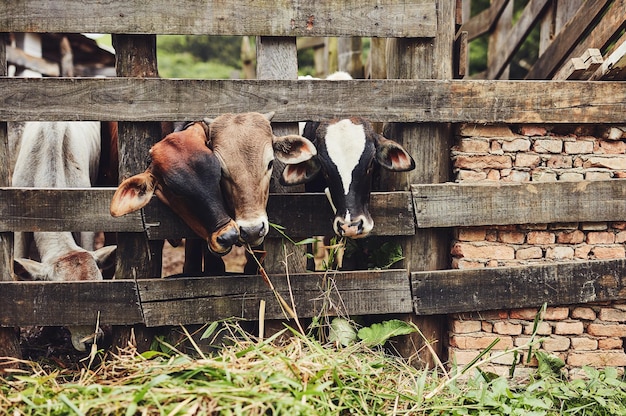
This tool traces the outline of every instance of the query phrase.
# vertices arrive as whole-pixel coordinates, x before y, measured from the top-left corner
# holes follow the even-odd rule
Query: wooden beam
[[[267,0],[251,2],[244,0],[215,0],[199,3],[195,0],[179,0],[174,8],[169,0],[130,0],[118,2],[104,2],[96,0],[50,2],[45,0],[13,0],[3,5],[3,9],[0,13],[0,27],[7,32],[59,32],[82,33],[87,27],[92,33],[159,34],[235,35],[270,36],[328,36],[433,37],[436,32],[436,0],[328,0],[312,2],[307,0]]]
[[[236,276],[232,277],[210,277],[137,281],[146,325],[151,326],[176,325],[184,323],[204,323],[229,317],[237,317],[252,320],[258,319],[258,306],[261,299],[266,301],[265,319],[286,319],[274,294],[260,276]],[[333,316],[338,314],[350,316],[410,312],[412,308],[408,274],[406,270],[316,273],[294,274],[288,278],[284,275],[270,275],[271,282],[284,299],[294,299],[296,312],[299,318],[313,317],[325,313]]]
[[[626,79],[626,40],[619,45],[603,63],[601,66],[593,76],[592,79],[598,79],[610,81],[617,81]]]
[[[95,325],[98,318],[103,325],[125,325],[144,324],[151,326],[190,324],[201,324],[230,317],[236,317],[253,320],[258,318],[258,305],[261,298],[267,301],[266,319],[279,319],[284,317],[275,296],[260,276],[229,276],[203,277],[70,282],[0,282],[0,326],[18,326]],[[317,316],[322,314],[351,316],[411,312],[412,306],[408,270],[397,270],[292,274],[288,278],[284,275],[270,275],[270,279],[278,292],[286,299],[294,298],[297,313],[301,318]]]
[[[47,326],[80,325],[95,325],[97,321],[105,325],[142,323],[143,319],[135,282],[131,280],[110,280],[106,281],[57,282],[0,282],[0,326],[25,326],[36,325]]]
[[[554,80],[586,80],[593,76],[594,74],[603,63],[603,58],[599,49],[593,48],[589,48],[582,56],[570,59],[570,61],[559,70],[553,77]]]
[[[529,71],[526,78],[530,80],[541,79],[550,79],[556,70],[582,37],[589,32],[589,29],[603,13],[607,6],[611,4],[611,0],[589,0],[582,4],[575,15],[563,28],[550,45],[534,64]]]
[[[460,31],[464,31],[468,32],[468,40],[471,41],[491,31],[499,19],[501,14],[510,0],[494,0],[488,9],[486,9],[471,18],[461,26]]]
[[[42,74],[48,76],[56,77],[60,76],[60,68],[59,64],[43,58],[31,56],[20,49],[12,46],[7,46],[7,59],[8,63],[26,68]]]
[[[618,82],[555,82],[535,81],[423,80],[412,79],[324,81],[314,80],[205,80],[120,78],[98,79],[30,78],[0,78],[0,120],[14,121],[35,120],[109,120],[132,121],[197,120],[227,112],[276,111],[273,122],[288,122],[360,115],[374,122],[493,123],[622,123],[626,93],[626,84]]]
[[[98,188],[46,189],[24,188],[0,188],[0,231],[93,231],[147,233],[149,239],[183,238],[195,235],[184,222],[156,198],[151,201],[150,208],[143,212],[138,211],[118,218],[110,217],[109,207],[115,188]],[[308,193],[304,194],[291,193],[287,194],[270,194],[268,206],[268,214],[271,222],[286,227],[286,233],[292,238],[302,238],[311,236],[332,234],[332,223],[333,214],[325,195]],[[411,193],[407,192],[374,192],[371,197],[370,208],[375,224],[373,235],[411,235],[415,234],[413,207]],[[272,231],[269,237],[279,237],[278,233]]]
[[[433,314],[539,307],[545,302],[550,306],[621,300],[626,300],[626,259],[563,263],[510,267],[422,272],[411,273],[411,277],[416,314],[428,315]]]
[[[524,9],[521,15],[515,25],[510,31],[506,39],[501,41],[499,50],[495,56],[490,60],[490,64],[487,70],[487,79],[498,79],[514,55],[541,16],[541,14],[550,1],[546,0],[530,0]]]
[[[626,181],[615,179],[603,181],[524,183],[474,184],[461,184],[451,183],[436,185],[412,185],[418,228],[517,224],[565,222],[626,221]]]

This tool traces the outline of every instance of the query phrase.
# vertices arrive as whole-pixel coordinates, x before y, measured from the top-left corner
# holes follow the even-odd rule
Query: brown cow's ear
[[[376,160],[382,167],[391,171],[408,171],[415,168],[415,162],[409,153],[399,144],[380,135],[378,135],[376,141]]]
[[[156,179],[148,170],[143,173],[134,176],[125,180],[120,184],[113,197],[110,208],[110,212],[112,216],[117,217],[139,210],[149,203],[154,193],[157,183]]]
[[[320,170],[321,166],[317,160],[314,158],[301,163],[286,165],[282,175],[280,178],[280,183],[285,186],[302,184],[311,180]]]
[[[296,164],[307,161],[316,155],[317,151],[313,143],[304,137],[297,135],[287,135],[289,136],[274,137],[273,141],[273,145],[275,156],[277,159],[286,164]]]

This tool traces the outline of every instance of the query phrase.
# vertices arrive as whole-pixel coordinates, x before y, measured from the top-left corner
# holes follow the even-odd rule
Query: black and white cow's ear
[[[302,184],[308,182],[313,179],[320,170],[321,166],[315,157],[304,162],[296,164],[290,164],[286,165],[282,175],[280,178],[280,183],[285,186]]]
[[[395,142],[386,138],[379,134],[376,140],[376,160],[382,167],[391,171],[409,171],[415,169],[415,162],[411,156],[402,146]]]
[[[117,217],[139,210],[149,203],[155,191],[157,185],[157,181],[150,171],[146,170],[145,172],[134,176],[123,181],[117,189],[112,199],[110,207],[110,212],[112,216]]]
[[[317,154],[317,151],[313,143],[307,139],[299,135],[286,135],[288,136],[274,137],[273,140],[273,146],[275,157],[282,162],[286,164],[297,164],[309,160]]]

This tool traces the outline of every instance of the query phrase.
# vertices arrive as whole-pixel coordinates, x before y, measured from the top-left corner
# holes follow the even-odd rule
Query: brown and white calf
[[[321,170],[327,189],[327,195],[335,213],[333,228],[337,235],[352,238],[366,237],[375,226],[369,211],[369,205],[373,167],[375,163],[390,171],[407,171],[415,168],[414,160],[403,147],[375,132],[370,122],[360,116],[319,122],[310,122],[306,124],[303,135],[314,143],[317,149],[317,157],[296,165],[287,165],[280,180],[285,185],[293,185],[312,181]]]
[[[101,142],[100,141],[100,122],[27,122],[20,138],[19,149],[12,177],[12,187],[62,188],[90,187],[97,176]],[[109,246],[93,251],[93,232],[81,233],[81,241],[82,247],[77,244],[70,232],[36,232],[32,234],[41,262],[29,258],[31,233],[15,233],[15,250],[14,271],[19,279],[26,280],[77,281],[84,280],[102,280],[101,268],[112,266],[115,246]],[[85,345],[81,340],[95,331],[92,327],[69,327],[72,337],[72,343],[77,350],[85,350]]]
[[[193,123],[183,131],[170,134],[151,148],[151,164],[145,172],[123,181],[114,195],[111,205],[111,214],[117,217],[141,208],[147,204],[153,194],[169,206],[191,227],[194,232],[207,241],[210,251],[219,255],[227,253],[234,243],[246,243],[257,245],[262,243],[269,229],[266,207],[274,157],[286,163],[300,163],[311,158],[315,153],[315,148],[311,142],[298,135],[279,137],[273,135],[269,120],[271,116],[258,113],[223,114],[213,120],[207,119],[201,122]]]

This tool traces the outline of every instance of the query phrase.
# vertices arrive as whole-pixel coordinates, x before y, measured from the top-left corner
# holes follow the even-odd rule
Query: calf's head
[[[297,164],[308,160],[316,154],[316,149],[310,141],[299,135],[274,136],[269,121],[274,113],[264,114],[251,112],[240,114],[224,114],[213,120],[205,120],[209,127],[209,146],[215,154],[221,166],[221,183],[227,207],[238,225],[240,233],[239,238],[240,242],[255,245],[261,244],[269,230],[269,225],[266,211],[270,182],[275,158],[286,164]]]
[[[221,167],[218,159],[207,145],[208,126],[201,121],[189,125],[186,129],[172,133],[153,146],[150,151],[151,163],[145,172],[124,180],[119,186],[113,197],[110,208],[111,215],[117,217],[141,209],[148,203],[154,194],[184,220],[195,233],[206,241],[209,249],[213,254],[222,255],[228,253],[239,238],[239,228],[226,212],[220,188]]]
[[[354,238],[366,237],[373,228],[374,224],[368,209],[371,189],[372,169],[375,162],[385,169],[393,171],[407,171],[415,168],[415,162],[405,149],[397,143],[375,132],[370,122],[360,117],[346,119],[335,119],[318,123],[307,123],[303,135],[312,140],[317,148],[317,156],[313,159],[297,165],[288,165],[283,172],[280,182],[286,185],[293,185],[310,181],[321,170],[327,185],[327,194],[335,212],[333,227],[335,233],[339,236]]]

